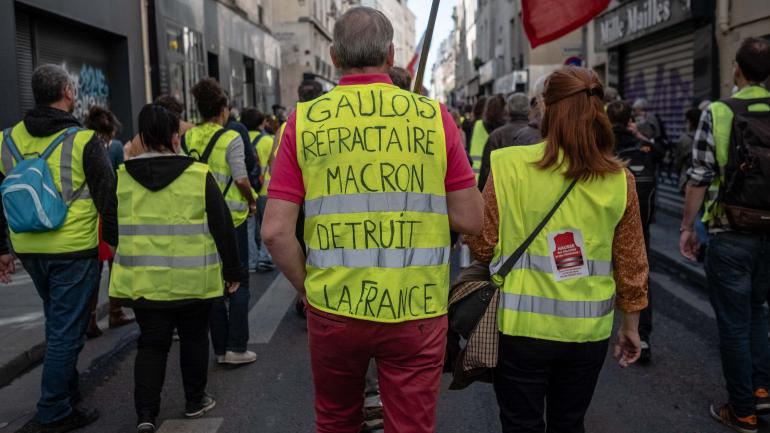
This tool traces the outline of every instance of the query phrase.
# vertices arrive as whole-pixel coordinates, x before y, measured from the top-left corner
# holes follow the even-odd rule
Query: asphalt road
[[[715,433],[728,431],[708,418],[708,404],[724,397],[713,314],[702,291],[664,274],[652,273],[655,313],[652,364],[621,370],[609,355],[586,420],[587,431],[594,433]],[[274,273],[252,275],[251,347],[259,356],[257,363],[237,368],[223,368],[212,362],[208,391],[217,398],[218,405],[205,419],[189,421],[181,420],[184,405],[176,343],[169,356],[168,370],[161,412],[161,433],[296,433],[313,432],[312,390],[305,322],[293,311],[293,294],[285,279]],[[132,386],[134,347],[130,345],[85,374],[86,404],[99,409],[103,417],[82,433],[126,433],[136,431],[132,400]],[[439,404],[437,433],[483,433],[500,431],[495,398],[490,385],[477,384],[464,391],[449,391],[446,376]],[[763,421],[760,432],[770,432],[770,425]],[[0,433],[7,432],[0,424]]]

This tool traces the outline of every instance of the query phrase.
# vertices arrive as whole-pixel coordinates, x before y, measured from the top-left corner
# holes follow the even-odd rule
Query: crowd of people
[[[279,106],[270,115],[250,106],[235,111],[216,79],[204,78],[192,88],[199,121],[187,121],[180,101],[166,94],[140,109],[137,135],[124,145],[115,139],[122,125],[103,107],[92,107],[83,125],[72,116],[76,90],[66,70],[50,64],[36,68],[31,83],[36,105],[17,125],[3,131],[0,172],[3,212],[0,218],[0,281],[9,282],[19,259],[44,302],[47,342],[37,417],[42,433],[67,432],[93,423],[100,414],[81,405],[76,364],[85,337],[98,338],[96,308],[103,263],[110,267],[109,327],[138,323],[140,331],[134,368],[134,402],[138,433],[157,432],[168,351],[178,334],[186,418],[201,417],[216,406],[216,398],[206,392],[210,340],[218,364],[252,364],[258,356],[248,348],[250,273],[280,270],[299,293],[297,311],[307,318],[318,433],[356,433],[384,428],[384,432],[433,433],[442,370],[474,373],[473,379],[493,381],[503,432],[580,432],[610,345],[615,309],[621,316],[613,351],[621,367],[651,360],[652,309],[648,280],[648,252],[658,182],[676,182],[686,195],[681,234],[681,253],[693,261],[704,254],[696,229],[697,214],[704,215],[710,237],[706,267],[712,304],[716,312],[729,403],[711,405],[711,416],[739,432],[756,433],[757,416],[770,411],[770,353],[766,304],[770,282],[767,174],[751,162],[770,163],[759,148],[767,148],[770,93],[761,83],[770,76],[770,45],[763,39],[748,38],[737,53],[734,97],[686,111],[687,132],[680,138],[667,136],[665,125],[645,100],[625,101],[588,69],[567,66],[535,81],[531,94],[492,95],[454,110],[411,91],[408,71],[394,66],[393,28],[381,11],[359,6],[346,12],[335,24],[331,57],[343,78],[328,94],[316,80],[303,81],[298,90],[299,102],[287,117]],[[476,290],[490,293],[470,335],[456,317]],[[456,243],[468,245],[474,259],[450,287],[450,253]],[[468,340],[457,356],[448,356],[456,334]],[[753,159],[737,165],[734,154],[751,154]]]

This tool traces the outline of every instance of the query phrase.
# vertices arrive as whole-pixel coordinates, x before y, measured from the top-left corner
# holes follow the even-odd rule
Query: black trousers
[[[586,343],[567,343],[501,335],[498,366],[495,370],[494,387],[499,407],[503,433],[584,433],[584,416],[590,404],[608,349],[608,340]]]
[[[160,409],[161,393],[165,378],[167,357],[172,341],[174,328],[178,330],[180,341],[180,369],[182,374],[185,397],[188,402],[198,402],[203,396],[206,389],[209,358],[209,317],[212,304],[212,300],[199,300],[179,307],[169,308],[135,308],[134,312],[141,332],[138,342],[134,373],[135,389],[135,408],[140,419],[153,419],[157,417]]]
[[[656,187],[652,186],[638,185],[637,193],[639,201],[645,245],[649,262],[650,238],[650,225],[654,220]],[[653,328],[652,290],[648,286],[648,306],[640,312],[639,326],[638,330],[642,340],[649,341]]]

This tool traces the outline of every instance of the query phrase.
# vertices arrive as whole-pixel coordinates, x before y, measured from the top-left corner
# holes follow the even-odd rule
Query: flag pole
[[[424,74],[429,53],[439,5],[440,0],[433,0],[428,25],[426,31],[419,64],[415,78],[413,92],[421,95]]]

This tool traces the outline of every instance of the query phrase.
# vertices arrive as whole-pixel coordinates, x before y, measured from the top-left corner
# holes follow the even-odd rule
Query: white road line
[[[191,420],[185,419],[174,419],[166,420],[161,426],[156,433],[217,433],[223,421],[223,418],[200,418]]]
[[[286,313],[289,306],[293,304],[296,297],[296,291],[282,274],[277,276],[267,290],[251,310],[249,314],[249,325],[250,335],[249,344],[260,344],[269,343]]]
[[[699,297],[686,288],[682,286],[682,284],[675,281],[669,276],[655,272],[650,272],[650,278],[656,282],[661,287],[675,297],[691,306],[711,319],[716,319],[715,314],[711,305],[709,302]]]
[[[45,313],[41,312],[33,312],[18,316],[0,319],[0,326],[4,326],[14,324],[25,323],[30,322],[37,321],[43,317]]]

